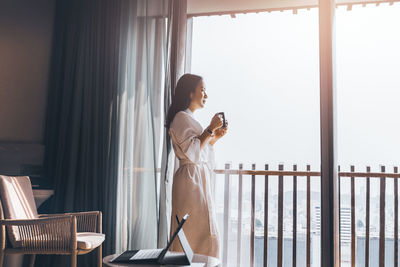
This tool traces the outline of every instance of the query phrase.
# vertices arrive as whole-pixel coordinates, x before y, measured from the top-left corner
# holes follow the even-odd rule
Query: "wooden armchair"
[[[9,177],[0,175],[0,267],[2,267],[5,254],[30,254],[30,266],[33,267],[36,254],[50,254],[71,255],[71,266],[76,267],[76,259],[77,255],[86,254],[97,248],[97,266],[102,267],[102,244],[106,235],[101,233],[102,217],[101,212],[97,211],[75,213],[53,214],[39,215],[37,212],[29,177]]]

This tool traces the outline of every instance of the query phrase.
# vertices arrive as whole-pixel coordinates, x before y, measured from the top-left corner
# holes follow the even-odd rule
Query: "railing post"
[[[338,165],[338,212],[338,227],[339,231],[338,242],[339,246],[338,251],[339,255],[338,261],[339,261],[338,265],[341,266],[341,229],[341,182],[340,169],[340,165]],[[321,214],[322,216],[322,213]]]
[[[297,176],[293,176],[293,233],[292,252],[292,267],[296,267],[297,261]],[[293,171],[297,172],[297,165],[293,165]]]
[[[252,175],[251,186],[251,235],[250,240],[251,238],[250,251],[250,266],[253,267],[254,267],[254,263],[255,239],[255,175]],[[252,170],[256,170],[256,164],[252,164]]]
[[[398,217],[398,178],[394,178],[394,224],[394,267],[398,267],[398,222],[399,224]],[[398,166],[394,167],[394,173],[397,174],[398,172]]]
[[[242,199],[243,193],[243,185],[242,174],[239,174],[239,184],[238,203],[238,226],[237,255],[237,267],[240,267],[241,265],[241,257],[242,231],[242,207],[243,197]],[[243,163],[239,164],[239,170],[243,170]]]
[[[365,247],[365,266],[368,267],[369,267],[369,257],[370,251],[369,253],[370,243],[370,177],[367,177],[366,184],[367,182],[366,189],[366,228]],[[367,169],[367,173],[371,172],[370,171],[370,167],[368,165]]]
[[[225,174],[225,178],[224,199],[224,226],[223,247],[223,266],[227,266],[228,257],[229,229],[230,209],[230,199],[229,195],[230,191],[230,176],[228,172],[226,172]],[[226,162],[225,166],[225,170],[229,170],[230,168],[230,164]]]
[[[355,225],[356,227],[355,220],[355,179],[353,175],[350,179],[351,179],[351,267],[355,267],[356,263],[356,230]],[[356,171],[353,165],[350,167],[352,172]]]
[[[283,265],[283,194],[284,190],[283,185],[283,176],[279,174],[278,179],[278,238],[277,247],[278,251],[277,256],[277,265],[278,267],[282,267]],[[285,165],[281,164],[279,166],[279,171],[283,171]]]
[[[380,228],[379,249],[379,265],[380,267],[384,267],[385,265],[385,209],[386,189],[386,179],[387,178],[383,177],[380,180]],[[381,172],[384,173],[385,171],[385,166],[381,166]]]
[[[267,267],[268,261],[268,202],[269,184],[269,180],[268,175],[265,175],[265,179],[264,206],[264,265],[262,266]],[[268,164],[265,164],[265,170],[267,171],[269,168]]]
[[[341,196],[342,192],[340,188],[342,183],[342,178],[340,175],[340,165],[338,165],[338,211],[339,231],[339,254],[339,266],[342,266],[342,224],[341,226],[342,220],[342,216],[341,218],[342,211],[342,207]],[[321,210],[321,214],[322,216],[322,212]]]
[[[306,266],[309,267],[311,266],[311,185],[310,176],[308,175],[306,179],[307,179],[307,189],[306,194],[307,208],[307,212],[306,217],[307,219],[306,224],[307,222],[306,239]],[[311,169],[310,165],[307,165],[307,170],[309,173]]]

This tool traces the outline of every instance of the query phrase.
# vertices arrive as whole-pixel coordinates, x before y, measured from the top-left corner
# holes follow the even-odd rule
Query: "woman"
[[[213,175],[214,163],[214,156],[213,145],[227,133],[227,127],[222,128],[223,120],[217,113],[204,131],[200,123],[192,116],[196,110],[204,107],[207,97],[202,77],[191,74],[185,74],[178,81],[172,103],[168,111],[166,126],[169,130],[175,154],[179,161],[179,165],[173,179],[172,194],[171,235],[177,226],[176,215],[181,219],[186,213],[190,215],[183,228],[194,253],[217,257],[219,256],[219,239],[215,212],[212,197],[210,180]],[[182,251],[179,241],[175,240],[171,247],[171,251]]]

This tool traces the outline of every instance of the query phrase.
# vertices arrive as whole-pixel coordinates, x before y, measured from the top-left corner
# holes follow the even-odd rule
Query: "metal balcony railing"
[[[284,165],[279,165],[277,170],[269,170],[269,164],[264,165],[264,170],[256,169],[256,165],[252,164],[250,169],[244,169],[243,164],[239,164],[237,169],[232,169],[230,164],[225,164],[225,169],[215,169],[216,177],[224,176],[222,239],[221,245],[222,259],[223,266],[232,266],[232,262],[239,266],[256,266],[255,261],[255,218],[256,196],[256,176],[262,176],[264,181],[263,217],[263,253],[261,266],[301,266],[305,263],[299,264],[298,245],[298,177],[304,177],[306,185],[306,211],[305,266],[320,266],[320,262],[312,262],[312,249],[311,214],[311,179],[320,179],[320,171],[311,171],[310,165],[306,165],[303,171],[299,170],[297,165],[291,166],[290,170],[285,170]],[[370,257],[372,253],[379,258],[379,266],[385,266],[385,227],[386,179],[394,179],[393,193],[394,197],[394,249],[393,266],[398,267],[398,179],[400,175],[396,166],[391,174],[386,172],[385,166],[381,166],[381,172],[371,172],[371,167],[366,167],[366,172],[355,172],[355,167],[351,166],[349,172],[338,172],[339,181],[338,185],[340,202],[342,180],[350,179],[350,218],[341,218],[343,212],[338,212],[339,218],[340,236],[344,239],[346,231],[350,230],[348,241],[340,241],[349,243],[351,248],[351,258],[347,265],[356,266],[356,226],[355,183],[356,179],[365,182],[365,206],[365,239],[364,266],[370,266]],[[277,178],[277,204],[277,215],[276,258],[273,265],[269,264],[268,257],[274,253],[268,253],[269,239],[269,228],[270,220],[268,216],[271,205],[268,200],[270,181],[273,177]],[[371,183],[370,178],[376,178],[380,180],[379,196],[380,200],[379,225],[379,251],[370,251]],[[287,236],[288,231],[284,232],[284,207],[285,179],[291,180],[293,189],[292,194],[292,226],[291,236]],[[246,178],[251,180],[250,195],[250,229],[243,228],[244,191],[243,182]],[[232,249],[229,239],[233,230],[230,224],[233,216],[238,223],[234,227],[237,234],[236,248]],[[284,238],[291,238],[291,258],[284,257],[284,250],[288,251],[284,246]],[[233,214],[231,195],[237,196],[237,214]],[[242,246],[244,235],[250,235],[250,247]],[[248,249],[249,257],[248,262],[241,258],[245,249]],[[232,192],[231,187],[234,179],[237,179],[237,192]],[[320,224],[320,218],[315,221]],[[320,225],[313,227],[319,229]],[[340,203],[338,208],[342,210]],[[319,211],[320,216],[323,211]],[[360,261],[357,266],[361,266]],[[223,192],[215,192],[219,194]]]

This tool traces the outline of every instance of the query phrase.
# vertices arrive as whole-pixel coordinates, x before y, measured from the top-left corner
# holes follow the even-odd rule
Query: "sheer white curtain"
[[[160,146],[164,135],[164,116],[163,112],[166,57],[167,23],[170,1],[146,0],[128,2],[129,14],[126,18],[128,27],[125,31],[126,35],[126,50],[124,72],[125,82],[122,86],[120,94],[120,105],[119,116],[120,120],[119,133],[119,168],[117,206],[116,237],[116,251],[120,252],[127,249],[152,248],[157,247],[158,221],[158,195],[157,170],[160,166],[161,152]]]
[[[166,76],[164,98],[164,113],[166,114],[169,106],[171,102],[177,80],[185,73],[189,71],[190,65],[191,46],[192,18],[187,18],[187,0],[173,0],[171,4],[169,13],[167,39],[167,53]],[[175,158],[168,132],[164,128],[164,136],[163,143],[161,177],[160,181],[159,227],[158,246],[161,247],[165,246],[168,240],[171,221],[172,189],[173,177],[175,170]]]

